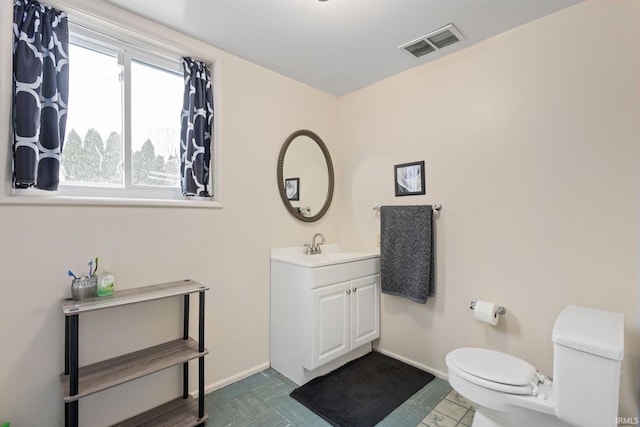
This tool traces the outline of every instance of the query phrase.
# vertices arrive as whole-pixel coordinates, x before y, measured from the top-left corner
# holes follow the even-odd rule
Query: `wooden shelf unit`
[[[209,352],[204,347],[204,294],[209,288],[191,280],[173,282],[114,292],[112,296],[91,298],[79,301],[68,299],[61,301],[62,309],[65,316],[65,370],[60,376],[65,404],[65,427],[78,427],[78,402],[80,398],[142,377],[164,369],[182,364],[183,368],[183,396],[115,425],[116,426],[135,426],[142,425],[191,427],[204,425],[207,415],[204,411],[204,356]],[[78,366],[78,350],[79,336],[78,332],[79,314],[96,310],[178,296],[183,296],[184,304],[184,324],[183,337],[154,346],[82,367]],[[199,293],[199,337],[198,342],[189,336],[189,296],[193,293]],[[199,395],[197,401],[188,394],[188,361],[199,358]]]

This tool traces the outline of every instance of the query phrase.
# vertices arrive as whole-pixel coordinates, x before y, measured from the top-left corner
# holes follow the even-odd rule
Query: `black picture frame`
[[[425,161],[418,161],[414,162],[399,164],[394,166],[394,178],[395,196],[425,195]]]
[[[300,201],[300,178],[286,178],[285,181],[285,189],[288,200],[295,201]]]

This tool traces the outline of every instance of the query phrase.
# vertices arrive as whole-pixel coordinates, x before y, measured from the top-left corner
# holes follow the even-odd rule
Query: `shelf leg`
[[[79,427],[78,412],[78,403],[77,399],[76,401],[70,402],[65,403],[65,417],[66,415],[65,424],[66,427]]]
[[[198,407],[198,418],[203,418],[204,416],[205,397],[204,388],[204,357],[199,357],[199,384]]]
[[[184,295],[184,299],[183,320],[183,339],[187,340],[189,337],[189,306],[190,308],[189,299],[189,295],[187,294],[188,295]]]
[[[78,378],[79,350],[78,346],[79,336],[78,314],[75,315],[67,316],[68,322],[68,335],[69,339],[68,354],[67,360],[70,378],[69,385],[69,395],[73,396],[78,394]],[[78,400],[65,404],[66,408],[66,415],[68,419],[68,427],[78,427]]]
[[[183,325],[183,339],[186,340],[189,338],[189,313],[190,301],[188,293],[187,295],[184,295],[184,307],[183,312],[184,316]],[[183,399],[187,399],[189,396],[189,369],[188,362],[183,362]]]
[[[205,306],[205,295],[203,290],[199,294],[199,351],[204,352],[204,336],[205,318],[204,314]],[[204,418],[204,404],[205,400],[204,391],[204,356],[199,358],[199,391],[198,418]]]
[[[65,341],[64,348],[65,352],[64,357],[64,361],[65,365],[64,372],[65,375],[69,375],[69,347],[70,323],[69,316],[65,316]]]
[[[199,345],[199,351],[202,352],[204,351],[204,323],[205,297],[204,290],[199,293],[199,341],[198,339]]]
[[[79,338],[78,323],[78,315],[68,316],[69,320],[69,329],[70,333],[69,342],[69,357],[70,387],[69,394],[72,396],[78,394],[78,364],[79,355],[78,342]]]
[[[188,362],[184,362],[183,365],[183,399],[187,399],[189,396],[188,389],[188,385],[189,371]]]
[[[65,316],[65,329],[64,360],[65,365],[64,370],[64,374],[69,376],[70,361],[69,363],[70,351],[70,320],[69,316]],[[66,402],[65,405],[65,427],[69,427],[70,423],[71,415],[71,407],[70,403]]]

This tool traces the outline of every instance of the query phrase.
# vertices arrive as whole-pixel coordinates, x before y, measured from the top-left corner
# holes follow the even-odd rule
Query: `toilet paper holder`
[[[506,308],[502,306],[498,306],[496,313],[498,315],[502,315],[506,314]],[[472,300],[469,308],[473,310],[475,308],[477,301],[478,300]]]

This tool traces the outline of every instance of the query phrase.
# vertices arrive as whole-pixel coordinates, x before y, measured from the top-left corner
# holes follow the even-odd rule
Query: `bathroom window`
[[[108,34],[78,25],[70,21],[69,54],[69,101],[64,146],[61,158],[60,183],[58,191],[54,193],[31,189],[13,191],[13,196],[36,195],[31,201],[41,198],[47,202],[57,202],[115,204],[171,204],[198,206],[220,206],[213,198],[183,197],[180,186],[180,130],[184,88],[182,56],[190,56],[169,49],[165,51],[133,42],[119,40],[118,34]],[[211,152],[215,159],[215,136]],[[215,169],[211,181],[217,176]]]
[[[165,61],[161,63],[153,58],[136,58],[136,52],[128,49],[117,50],[110,47],[101,47],[85,40],[79,39],[70,43],[70,74],[69,105],[64,152],[62,156],[61,186],[99,187],[180,190],[180,116],[184,87],[180,62]]]

